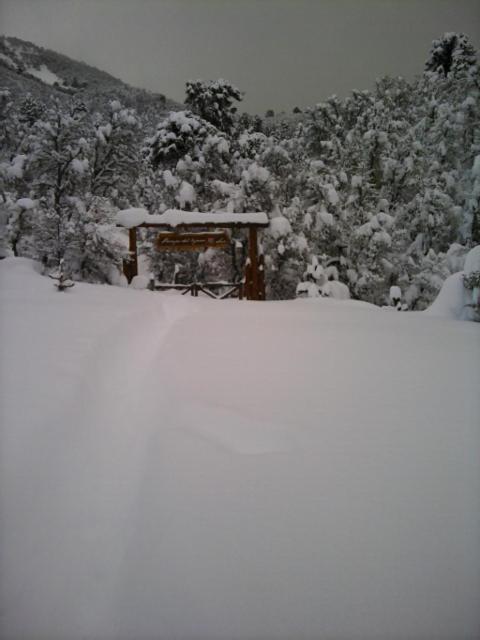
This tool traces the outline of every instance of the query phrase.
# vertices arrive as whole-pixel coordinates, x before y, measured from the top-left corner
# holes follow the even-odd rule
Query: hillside
[[[118,99],[126,106],[135,108],[140,114],[147,109],[154,108],[165,112],[178,109],[180,105],[163,95],[132,87],[107,73],[80,61],[75,60],[56,52],[14,37],[0,36],[0,85],[10,90],[14,96],[22,96],[29,93],[45,102],[55,98],[63,100],[76,96],[99,108],[113,98]]]

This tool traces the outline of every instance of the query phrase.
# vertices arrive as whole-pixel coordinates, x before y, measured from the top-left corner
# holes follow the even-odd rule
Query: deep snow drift
[[[471,287],[467,289],[464,285],[464,277],[470,277],[480,274],[480,244],[471,249],[466,257],[463,271],[457,272],[449,276],[444,282],[436,299],[426,312],[428,314],[448,318],[462,320],[478,320],[478,309],[480,302],[479,292],[478,287]]]
[[[0,375],[0,630],[2,639],[283,638],[399,638],[466,639],[480,636],[480,466],[478,455],[480,440],[480,325],[413,313],[388,313],[366,304],[322,299],[274,303],[202,300],[136,290],[80,284],[61,294],[24,259],[0,261],[1,348]]]

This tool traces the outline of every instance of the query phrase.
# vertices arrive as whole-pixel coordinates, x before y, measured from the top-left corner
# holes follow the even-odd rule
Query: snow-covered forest
[[[289,114],[254,116],[242,112],[243,92],[227,80],[187,81],[184,104],[128,85],[100,70],[16,38],[0,37],[0,640],[320,640],[477,640],[480,636],[480,463],[480,323],[480,299],[480,70],[476,52],[463,34],[448,33],[434,43],[417,79],[382,78],[372,91],[356,91]],[[180,291],[198,292],[199,282],[240,292],[255,282],[267,283],[267,301],[216,300]],[[176,229],[193,220],[219,242],[206,250],[199,232],[176,234]],[[161,252],[162,237],[178,246],[202,251]],[[170,230],[156,236],[154,223]],[[87,5],[128,5],[114,1]],[[85,36],[77,24],[70,33]]]
[[[354,91],[345,99],[334,97],[291,116],[263,118],[241,113],[242,92],[227,81],[187,81],[185,105],[168,112],[164,102],[145,102],[137,109],[112,95],[101,103],[97,95],[72,88],[82,83],[71,81],[61,95],[19,95],[12,87],[1,90],[1,255],[34,257],[48,269],[57,267],[62,258],[71,278],[93,282],[116,282],[128,248],[114,221],[117,210],[140,206],[155,214],[170,208],[201,211],[266,211],[273,222],[263,238],[268,299],[293,299],[299,283],[310,281],[322,291],[327,280],[338,280],[349,287],[351,297],[379,304],[387,303],[390,286],[400,286],[406,308],[418,310],[430,305],[448,275],[461,270],[468,249],[480,241],[480,143],[479,70],[477,54],[465,35],[448,33],[433,43],[422,73],[413,81],[387,77],[378,80],[373,91]],[[144,231],[140,251],[151,260],[147,269],[167,281],[181,264],[181,276],[186,282],[199,275],[211,279],[233,277],[230,251],[208,252],[198,257],[158,254],[148,233]],[[19,47],[4,40],[3,63],[19,56]],[[40,80],[51,82],[46,65],[35,70]]]
[[[335,96],[301,113],[275,119],[238,114],[243,93],[225,80],[186,82],[185,109],[167,112],[151,107],[138,111],[111,97],[100,105],[80,92],[63,99],[13,96],[8,88],[1,91],[1,146],[2,252],[41,260],[47,269],[57,266],[61,258],[73,278],[95,282],[113,281],[126,253],[126,244],[114,225],[114,214],[121,208],[140,206],[155,214],[170,207],[203,211],[266,211],[274,222],[263,241],[269,299],[293,298],[298,284],[308,279],[320,285],[335,278],[349,286],[352,297],[380,304],[386,302],[391,285],[399,285],[409,309],[422,309],[432,302],[446,277],[461,269],[468,248],[479,242],[480,148],[479,68],[476,53],[466,36],[450,33],[433,43],[423,74],[411,83],[401,78],[382,78],[372,91],[355,91],[343,101]],[[229,276],[233,266],[227,252],[210,252],[197,259],[158,254],[152,247],[152,238],[145,234],[140,251],[151,257],[150,271],[169,280],[175,265],[183,265],[183,277],[190,280],[200,268],[204,276]]]

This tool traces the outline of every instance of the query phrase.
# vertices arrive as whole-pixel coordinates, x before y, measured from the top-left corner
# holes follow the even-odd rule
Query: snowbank
[[[0,589],[2,638],[75,640],[247,638],[251,639],[348,638],[472,639],[480,629],[479,476],[479,326],[474,323],[436,322],[424,313],[382,313],[367,304],[329,299],[276,302],[216,301],[79,283],[65,297],[26,260],[8,258],[0,262],[1,345],[0,376]]]
[[[437,297],[431,306],[422,313],[458,320],[466,319],[466,306],[469,302],[468,293],[463,284],[463,272],[459,272],[451,275],[445,281]]]
[[[149,276],[144,274],[142,274],[134,277],[131,282],[130,285],[131,288],[140,290],[148,288],[150,280]]]
[[[470,277],[477,272],[480,277],[480,245],[471,249],[465,258],[464,271],[453,274],[446,279],[436,299],[433,303],[424,313],[431,315],[440,316],[452,319],[463,320],[475,320],[476,316],[471,305],[480,305],[478,287],[474,287],[470,290],[465,287],[465,277]]]

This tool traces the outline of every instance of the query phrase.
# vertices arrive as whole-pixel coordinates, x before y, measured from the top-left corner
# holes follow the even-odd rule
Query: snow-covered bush
[[[133,278],[130,284],[131,288],[139,290],[143,290],[148,289],[150,281],[150,279],[148,275],[147,275],[141,274],[143,275],[138,275]]]
[[[12,203],[8,202],[0,202],[0,260],[8,256],[10,252],[10,245],[8,235],[8,221],[12,213],[11,208]]]
[[[453,319],[473,320],[480,321],[480,244],[470,250],[466,258],[464,271],[456,273],[448,277],[443,284],[437,297],[427,312],[433,315],[439,315],[449,317]]]
[[[470,292],[471,299],[468,303],[472,310],[473,314],[475,320],[480,321],[480,245],[479,245],[471,249],[466,258],[465,262],[463,280],[464,287]]]
[[[395,286],[391,286],[389,292],[389,296],[391,304],[395,307],[399,306],[401,302],[402,294],[400,287],[393,285]]]
[[[320,290],[323,297],[328,297],[339,300],[345,300],[350,299],[350,293],[349,289],[347,285],[337,280],[330,280],[323,285]]]
[[[296,297],[299,298],[306,297],[311,298],[326,297],[338,300],[346,300],[350,299],[350,292],[348,286],[341,282],[333,280],[327,282],[319,287],[318,284],[312,281],[305,281],[298,284],[296,288]]]
[[[302,282],[297,284],[296,291],[296,298],[316,298],[320,296],[320,292],[318,286],[314,282],[310,281]]]
[[[216,133],[215,127],[205,120],[189,111],[179,111],[170,113],[158,126],[155,134],[149,141],[149,157],[152,164],[155,168],[161,167],[171,169],[177,167],[177,163],[186,156],[192,160],[197,160],[201,157],[202,148],[208,137]]]
[[[290,299],[295,298],[297,285],[301,279],[304,268],[307,245],[304,235],[294,233],[291,223],[285,215],[279,215],[271,219],[269,229],[264,233],[263,248],[265,255],[266,278],[267,288],[267,296],[272,299]]]

